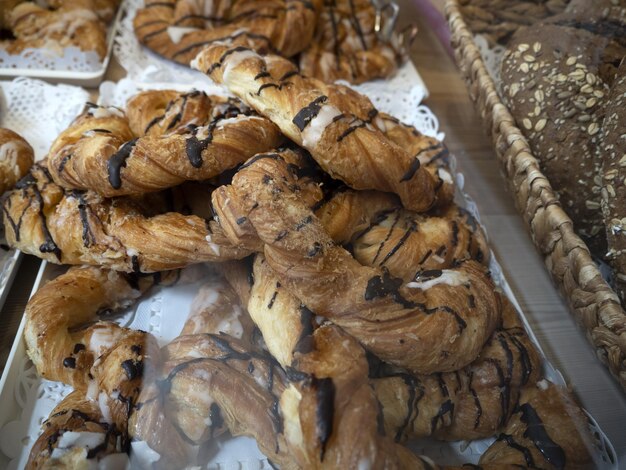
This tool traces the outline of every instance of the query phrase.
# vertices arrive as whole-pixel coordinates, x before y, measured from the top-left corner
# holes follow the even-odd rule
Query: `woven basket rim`
[[[561,207],[557,196],[548,179],[541,170],[538,159],[534,156],[527,141],[497,91],[496,84],[488,71],[472,34],[461,13],[458,0],[447,0],[445,8],[456,58],[477,111],[482,118],[493,141],[495,153],[502,166],[517,206],[530,232],[533,242],[544,259],[550,275],[566,300],[575,319],[584,329],[598,356],[626,392],[626,315],[617,295],[602,276],[585,243],[574,231],[574,223]],[[520,190],[522,184],[528,185],[527,192]],[[513,156],[507,159],[508,152],[512,152]]]

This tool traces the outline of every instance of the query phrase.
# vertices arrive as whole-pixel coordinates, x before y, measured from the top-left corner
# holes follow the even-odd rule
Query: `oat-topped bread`
[[[599,150],[598,155],[602,173],[602,212],[604,217],[608,247],[607,258],[615,273],[615,285],[621,299],[626,298],[626,59],[624,59],[619,69],[610,93],[602,128],[602,143]]]
[[[459,0],[460,9],[473,33],[484,35],[492,47],[498,44],[506,45],[512,36],[520,27],[531,25],[553,15],[558,14],[564,11],[570,0]]]
[[[526,28],[515,34],[504,55],[502,63],[502,90],[503,98],[540,162],[543,171],[560,197],[563,206],[573,220],[578,233],[587,240],[592,250],[600,255],[604,248],[603,224],[600,212],[600,181],[594,156],[600,135],[603,102],[610,88],[602,77],[605,65],[604,56],[608,48],[620,48],[612,38],[598,35],[583,29],[544,23]]]

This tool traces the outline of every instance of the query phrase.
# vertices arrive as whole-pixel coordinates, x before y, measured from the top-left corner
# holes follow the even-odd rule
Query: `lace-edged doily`
[[[0,82],[0,90],[4,96],[0,103],[0,126],[8,128],[22,135],[34,148],[36,159],[42,159],[47,152],[51,143],[71,122],[80,112],[86,102],[89,98],[89,94],[82,88],[66,85],[51,85],[43,81],[26,78],[18,78],[9,82]]]
[[[158,56],[140,44],[134,32],[133,21],[137,10],[143,6],[143,0],[127,0],[126,13],[120,24],[114,47],[114,53],[120,64],[126,69],[128,77],[142,86],[155,83],[158,88],[168,88],[167,84],[189,84],[187,89],[194,88],[204,90],[214,85],[204,74]],[[389,113],[414,126],[424,133],[442,139],[444,135],[438,134],[438,123],[436,118],[428,108],[420,105],[428,93],[426,87],[413,64],[408,61],[391,80],[378,80],[359,85],[349,85],[369,97],[380,111]]]
[[[494,80],[498,87],[501,82],[500,77],[500,67],[503,55],[505,51],[504,46],[498,45],[491,47],[487,39],[482,35],[475,35],[474,38],[475,43],[485,63],[485,65],[489,73]]]

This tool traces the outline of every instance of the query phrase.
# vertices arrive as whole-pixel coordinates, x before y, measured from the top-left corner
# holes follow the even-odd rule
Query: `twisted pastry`
[[[188,93],[167,92],[159,97],[160,92],[151,91],[139,94],[128,102],[129,118],[115,108],[89,107],[85,113],[77,118],[52,144],[48,160],[48,168],[55,182],[66,188],[83,190],[90,189],[106,197],[152,192],[178,185],[187,180],[201,181],[214,177],[244,161],[258,152],[268,151],[278,145],[282,138],[276,126],[269,121],[256,115],[248,108],[236,100],[209,96],[196,90]],[[164,97],[171,98],[166,105]]]
[[[63,8],[61,7],[76,9],[87,9],[95,12],[98,17],[105,22],[108,22],[112,20],[120,3],[120,0],[46,0],[46,4],[50,7],[56,9]]]
[[[24,336],[28,354],[39,374],[46,379],[60,381],[80,390],[86,390],[91,380],[89,376],[98,358],[115,353],[110,351],[128,338],[144,345],[146,333],[129,330],[109,321],[100,321],[99,317],[128,306],[156,283],[168,284],[176,279],[176,272],[146,276],[131,275],[91,267],[75,268],[49,282],[36,292],[27,304]]]
[[[27,304],[24,335],[28,354],[40,375],[48,379],[61,381],[74,387],[75,391],[57,407],[44,427],[44,431],[31,450],[28,468],[38,468],[44,465],[86,465],[86,461],[113,453],[126,452],[129,446],[127,431],[128,420],[144,379],[149,380],[154,367],[158,367],[160,356],[155,339],[149,333],[129,329],[108,321],[99,321],[99,316],[127,306],[157,282],[171,283],[178,277],[176,272],[141,277],[88,267],[72,269],[42,287]]]
[[[31,146],[20,136],[16,133],[8,129],[0,128],[0,194],[1,194],[13,187],[28,171],[34,162],[34,152]]]
[[[28,48],[49,48],[60,49],[72,46],[77,47],[83,51],[95,51],[102,61],[106,55],[107,49],[106,32],[105,27],[101,20],[93,10],[76,5],[71,2],[64,2],[55,10],[49,10],[31,2],[23,2],[14,7],[10,16],[10,28],[15,39],[1,41],[2,46],[11,54],[17,54]]]
[[[212,43],[225,41],[250,46],[260,51],[274,51],[289,58],[305,49],[312,39],[318,13],[321,8],[321,0],[306,1],[300,0],[233,0],[217,2],[202,1],[170,0],[164,1],[146,0],[144,8],[138,11],[133,21],[135,32],[141,43],[161,56],[185,65],[189,63],[202,48]]]
[[[518,406],[503,432],[491,446],[484,452],[479,461],[480,467],[486,470],[497,470],[504,466],[549,469],[578,469],[591,468],[593,464],[591,457],[591,440],[588,430],[587,420],[584,414],[567,391],[546,381],[539,381],[536,386],[525,387],[521,394]]]
[[[81,468],[97,461],[101,468],[124,468],[128,461],[128,457],[121,445],[125,432],[105,421],[98,402],[85,398],[84,393],[80,391],[74,391],[62,400],[52,411],[42,427],[43,431],[33,445],[25,468],[29,470],[43,468]]]
[[[489,251],[484,234],[472,216],[461,208],[453,204],[434,215],[422,215],[404,210],[392,195],[371,191],[348,191],[336,193],[316,211],[316,216],[334,241],[344,246],[349,246],[354,256],[361,264],[386,268],[393,276],[402,278],[406,282],[412,281],[422,271],[447,269],[453,267],[456,262],[471,258],[487,265],[489,258]]]
[[[502,428],[515,408],[521,387],[539,380],[541,369],[540,357],[524,330],[513,306],[503,298],[504,307],[502,325],[497,328],[476,360],[462,370],[441,374],[416,376],[385,364],[370,356],[370,374],[372,386],[381,405],[387,434],[397,440],[434,435],[441,439],[475,439],[492,436]],[[311,336],[318,325],[313,313],[283,287],[261,255],[257,255],[253,266],[252,285],[247,306],[249,314],[262,333],[269,351],[283,367],[293,367],[297,362],[297,358],[311,348]]]
[[[393,278],[387,271],[360,265],[347,251],[335,245],[318,220],[298,198],[298,184],[279,154],[266,154],[257,156],[241,167],[230,186],[221,186],[212,194],[213,204],[222,223],[226,220],[240,220],[239,225],[232,222],[224,226],[227,235],[235,244],[240,242],[237,232],[228,229],[238,225],[244,231],[253,229],[265,245],[263,249],[268,262],[284,285],[317,314],[328,318],[358,339],[368,349],[387,361],[420,373],[428,373],[455,370],[468,364],[475,359],[495,327],[498,320],[500,306],[492,282],[482,266],[473,261],[463,262],[453,270],[420,273],[420,279],[403,286],[402,279]]]
[[[386,431],[399,440],[434,435],[437,439],[455,440],[461,439],[470,440],[492,436],[505,425],[516,408],[522,388],[541,379],[541,359],[534,345],[526,333],[514,307],[502,296],[503,308],[501,325],[496,329],[476,360],[466,367],[457,371],[427,376],[416,376],[372,360],[370,373],[377,396],[383,408]]]
[[[293,66],[290,71],[288,60],[272,55],[263,57],[244,47],[235,47],[214,43],[205,48],[195,59],[192,66],[204,72],[216,82],[222,84],[262,115],[272,120],[287,137],[308,150],[321,167],[334,178],[340,179],[354,189],[374,189],[398,194],[407,210],[424,211],[438,203],[445,203],[448,194],[443,180],[434,178],[431,173],[420,167],[419,161],[389,139],[371,123],[377,112],[369,100],[350,89],[339,85],[327,85],[318,80],[302,77]]]
[[[11,246],[54,263],[71,264],[88,264],[108,267],[119,271],[134,272],[154,272],[173,269],[205,261],[242,258],[249,253],[244,249],[235,247],[225,238],[219,226],[214,222],[207,223],[205,218],[194,215],[185,215],[175,212],[163,212],[171,209],[171,193],[157,194],[148,201],[141,201],[124,198],[109,200],[103,199],[91,192],[65,191],[52,181],[44,163],[34,166],[29,175],[18,183],[15,189],[5,194],[1,201],[2,205],[7,243]],[[197,192],[195,196],[205,201],[206,193]]]
[[[404,40],[394,34],[388,41],[382,41],[375,32],[376,10],[369,0],[332,0],[324,3],[324,7],[318,19],[315,37],[310,45],[300,56],[300,70],[304,75],[317,78],[327,82],[333,82],[341,79],[357,83],[379,78],[385,78],[395,73],[398,66],[406,59],[399,43]]]

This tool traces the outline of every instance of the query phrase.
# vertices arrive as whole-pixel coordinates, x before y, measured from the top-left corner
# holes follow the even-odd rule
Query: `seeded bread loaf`
[[[576,230],[589,244],[593,252],[602,254],[605,247],[603,223],[600,211],[600,180],[595,155],[603,113],[602,103],[608,92],[608,86],[599,76],[603,63],[603,52],[613,43],[613,39],[591,33],[587,30],[547,23],[543,23],[519,30],[512,39],[503,57],[501,78],[503,98],[528,141],[544,172],[559,195],[562,205],[574,221]]]
[[[615,275],[615,285],[620,298],[626,299],[626,58],[622,61],[610,93],[602,128],[602,143],[597,156],[601,165],[602,177],[601,203],[605,223],[608,246],[607,259],[613,268]]]

